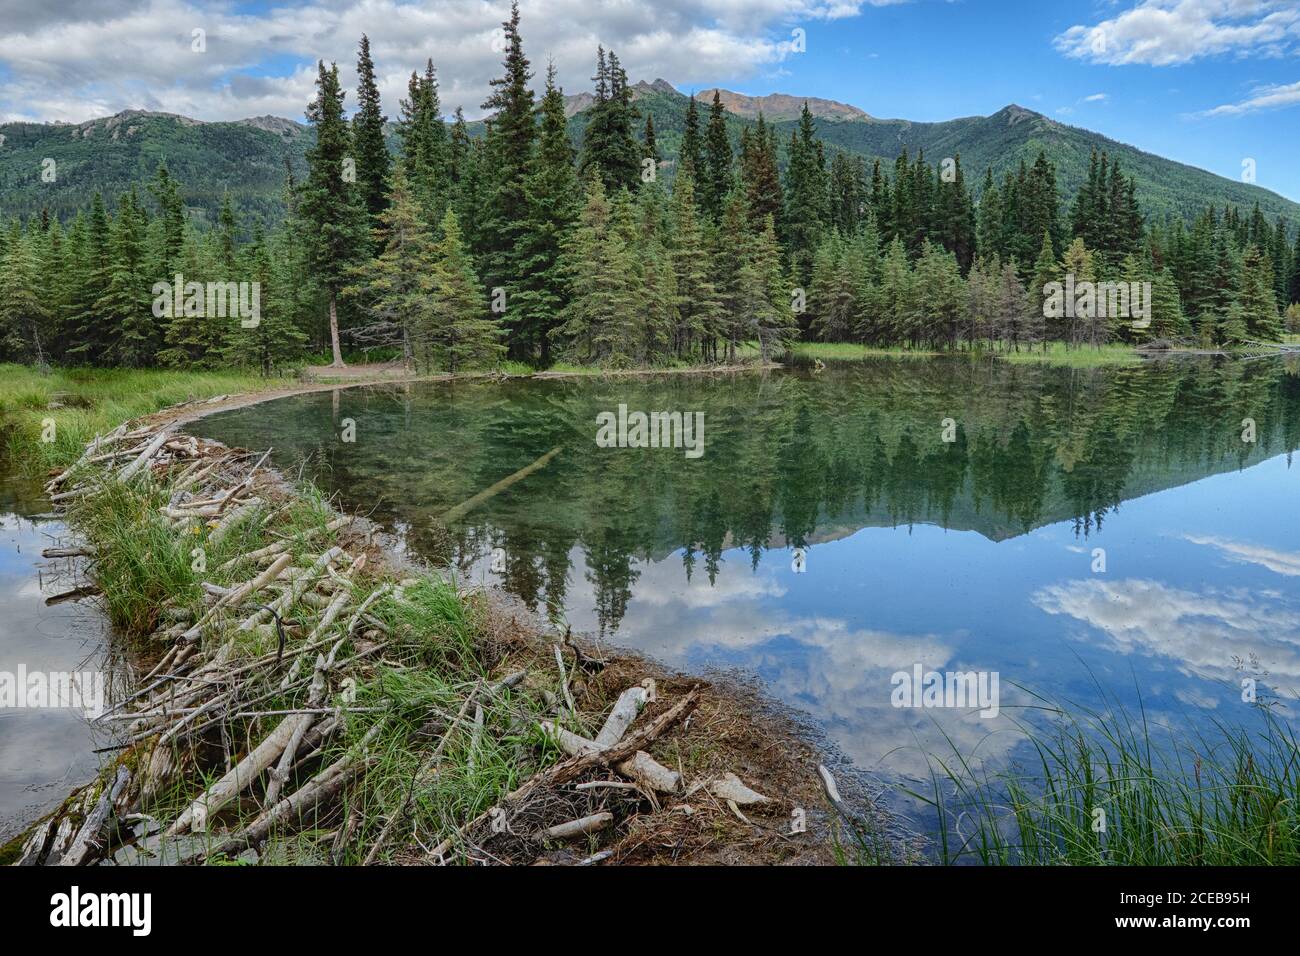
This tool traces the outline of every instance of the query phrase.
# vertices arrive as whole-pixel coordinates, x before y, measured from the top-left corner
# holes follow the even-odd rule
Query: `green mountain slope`
[[[0,125],[0,218],[37,214],[43,209],[64,217],[86,204],[96,189],[110,197],[129,186],[147,181],[162,159],[184,187],[187,202],[200,217],[215,215],[225,192],[249,220],[279,216],[286,161],[298,176],[305,172],[305,154],[312,141],[311,128],[276,116],[212,124],[169,114],[129,111],[79,125],[19,123]],[[1063,199],[1068,204],[1085,176],[1090,153],[1097,148],[1120,158],[1124,170],[1137,178],[1139,199],[1149,216],[1192,216],[1209,204],[1251,208],[1257,201],[1270,221],[1279,215],[1300,223],[1300,205],[1265,189],[1174,162],[1013,105],[989,116],[928,123],[870,118],[840,119],[850,107],[817,101],[819,131],[829,148],[890,164],[904,147],[914,156],[921,149],[932,163],[960,153],[969,184],[977,188],[987,167],[999,178],[1023,160],[1030,164],[1042,149],[1056,165]],[[634,85],[637,109],[653,116],[662,154],[675,158],[683,129],[686,97],[663,81]],[[571,96],[570,132],[577,144],[587,123],[589,95]],[[735,141],[754,118],[729,112],[728,125]],[[55,159],[58,177],[52,184],[41,180],[42,160]],[[797,119],[775,121],[779,143],[786,143]],[[752,101],[732,95],[727,100],[748,115]],[[707,102],[701,102],[701,121],[707,119]],[[474,123],[470,131],[481,134],[482,123]]]
[[[307,126],[277,117],[264,117],[233,122],[201,122],[173,114],[128,111],[77,125],[17,123],[0,125],[0,214],[5,220],[14,215],[27,216],[45,209],[62,218],[87,205],[96,190],[110,198],[125,190],[149,182],[162,160],[183,188],[191,213],[214,220],[225,192],[246,217],[272,219],[281,215],[286,160],[300,177],[306,172],[305,152],[315,138]],[[42,181],[43,160],[54,159],[55,181]]]

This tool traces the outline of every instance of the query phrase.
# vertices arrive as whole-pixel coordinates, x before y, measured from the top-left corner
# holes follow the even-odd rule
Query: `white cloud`
[[[128,108],[163,110],[214,120],[270,113],[298,118],[313,94],[315,60],[338,61],[345,86],[352,89],[357,42],[363,32],[369,35],[387,113],[395,115],[410,72],[432,57],[441,79],[443,103],[450,113],[458,104],[473,118],[488,93],[488,80],[499,72],[500,55],[492,49],[493,36],[510,9],[504,0],[439,0],[434,4],[401,0],[309,0],[250,14],[223,0],[91,0],[88,6],[60,0],[35,5],[24,0],[0,0],[0,66],[8,74],[0,95],[0,120],[27,119],[77,122]],[[616,49],[632,79],[665,77],[683,85],[751,74],[775,67],[790,55],[790,29],[801,24],[857,16],[865,6],[883,6],[895,0],[718,0],[705,6],[688,0],[592,3],[587,0],[522,0],[521,13],[525,51],[539,77],[553,57],[562,84],[572,92],[589,88],[597,43]],[[207,52],[191,51],[193,29],[206,30]]]
[[[1102,102],[1108,100],[1108,94],[1104,93],[1097,93],[1084,97],[1084,102]]]
[[[1300,606],[1264,592],[1206,590],[1201,593],[1170,587],[1157,581],[1134,579],[1107,581],[1088,578],[1045,587],[1032,594],[1032,602],[1047,613],[1072,617],[1105,634],[1104,643],[1120,652],[1165,659],[1184,674],[1228,683],[1238,675],[1237,660],[1257,660],[1289,691],[1300,684]]]
[[[1221,105],[1199,114],[1205,116],[1239,115],[1269,109],[1274,109],[1300,105],[1300,81],[1292,84],[1263,86],[1255,89],[1248,98],[1237,103]]]
[[[1143,0],[1129,10],[1091,26],[1074,25],[1055,39],[1057,49],[1069,56],[1109,65],[1141,64],[1157,66],[1174,65],[1221,54],[1277,56],[1293,51],[1300,36],[1300,6],[1293,0]]]
[[[1287,552],[1248,543],[1211,536],[1184,535],[1184,539],[1192,543],[1210,546],[1217,549],[1234,562],[1256,564],[1276,573],[1286,576],[1300,576],[1300,552]]]

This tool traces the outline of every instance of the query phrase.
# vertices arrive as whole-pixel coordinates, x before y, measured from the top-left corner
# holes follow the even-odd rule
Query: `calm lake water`
[[[1120,369],[1079,370],[935,359],[836,363],[819,373],[489,382],[361,389],[307,395],[213,416],[195,427],[203,434],[250,448],[273,446],[277,465],[305,472],[352,507],[371,512],[417,553],[469,580],[499,585],[533,608],[562,614],[574,627],[685,669],[730,666],[758,675],[776,697],[813,718],[856,765],[894,779],[924,777],[927,751],[946,752],[945,735],[976,761],[1005,758],[1023,744],[1011,728],[1035,693],[1096,706],[1106,695],[1145,708],[1149,719],[1183,726],[1252,720],[1258,712],[1240,701],[1242,677],[1257,679],[1260,695],[1294,699],[1300,683],[1300,475],[1290,456],[1300,443],[1300,369],[1275,361],[1167,361]],[[597,414],[627,408],[705,413],[704,454],[690,459],[682,449],[597,447]],[[1000,712],[991,718],[970,707],[931,709],[894,706],[895,673],[977,671],[999,676]],[[481,493],[535,462],[535,471],[463,509]]]
[[[0,457],[0,674],[98,673],[106,675],[105,686],[112,687],[108,625],[95,603],[69,602],[46,607],[44,597],[85,582],[72,559],[42,560],[41,550],[59,544],[64,525],[44,515],[50,507],[39,482],[12,473],[7,462]],[[0,842],[60,803],[74,787],[91,778],[101,763],[93,749],[111,743],[112,738],[94,728],[81,710],[66,707],[38,708],[0,706]]]

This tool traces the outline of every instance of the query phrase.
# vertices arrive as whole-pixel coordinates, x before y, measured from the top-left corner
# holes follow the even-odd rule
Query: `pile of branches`
[[[649,752],[654,741],[689,718],[701,698],[698,685],[675,701],[657,701],[652,678],[624,690],[590,738],[569,729],[596,725],[601,716],[576,710],[569,677],[580,667],[601,667],[566,640],[525,654],[529,666],[489,680],[466,672],[455,716],[440,710],[401,721],[385,706],[358,706],[356,688],[373,682],[381,663],[409,661],[408,639],[381,610],[409,606],[407,592],[421,581],[366,567],[369,537],[346,543],[354,519],[341,515],[304,535],[326,540],[305,548],[303,533],[234,556],[216,567],[237,584],[202,582],[202,606],[165,601],[152,635],[165,650],[136,688],[97,719],[121,732],[111,763],[26,836],[18,864],[193,863],[232,858],[255,859],[271,837],[329,824],[329,857],[337,862],[346,848],[369,865],[392,853],[406,862],[535,862],[547,848],[577,838],[592,849],[599,833],[649,807],[685,802],[702,789],[744,820],[740,807],[774,803],[730,774],[688,784],[681,771],[661,765]],[[262,467],[267,458],[176,433],[165,426],[123,426],[89,444],[78,462],[49,481],[47,491],[58,508],[119,485],[166,489],[158,514],[176,536],[205,530],[209,549],[246,521],[272,531],[291,490]],[[523,781],[467,820],[443,820],[433,840],[421,840],[412,823],[420,790],[436,777],[453,741],[476,748],[485,732],[531,741],[526,753],[515,747]],[[400,747],[419,755],[419,768],[402,798],[368,814],[354,797],[379,763],[376,744],[393,733],[402,734]],[[484,726],[487,703],[507,715],[503,726]],[[613,855],[607,848],[572,862],[595,863]],[[93,557],[93,548],[56,549]],[[651,713],[636,729],[632,727],[646,707]]]

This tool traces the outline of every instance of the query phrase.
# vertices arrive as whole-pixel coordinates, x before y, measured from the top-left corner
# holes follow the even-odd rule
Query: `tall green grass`
[[[110,431],[122,422],[185,401],[287,385],[290,380],[275,380],[240,372],[107,369],[40,369],[22,365],[0,364],[0,447],[9,458],[33,474],[75,461],[92,437]],[[44,441],[46,421],[53,421],[53,441]]]
[[[1159,866],[1300,865],[1300,757],[1295,730],[1267,707],[1257,706],[1259,720],[1253,729],[1216,720],[1209,734],[1151,723],[1142,707],[1134,714],[1108,695],[1101,709],[1048,704],[1053,726],[1048,731],[1022,724],[1034,756],[1032,763],[995,770],[978,770],[954,747],[949,758],[932,757],[932,793],[912,794],[933,807],[939,818],[940,850],[944,863],[979,862],[988,865],[1080,865]]]

